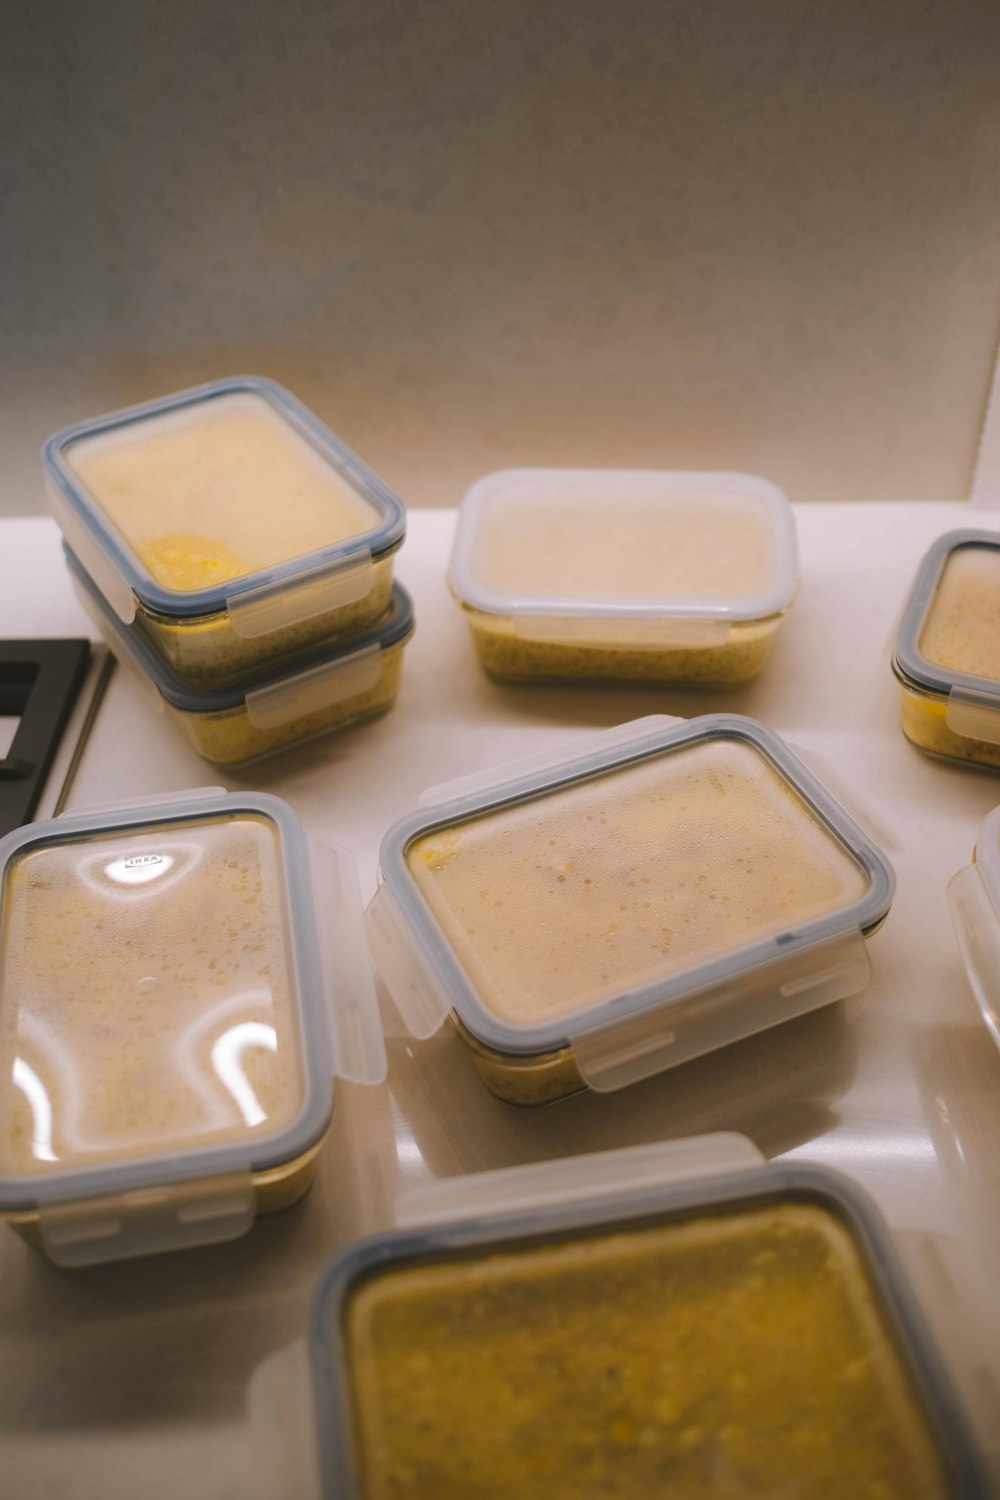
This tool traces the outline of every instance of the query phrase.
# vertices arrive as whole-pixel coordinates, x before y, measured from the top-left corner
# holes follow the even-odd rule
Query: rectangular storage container
[[[235,1237],[260,1213],[292,1204],[308,1187],[331,1118],[334,1076],[375,1082],[386,1068],[355,874],[348,857],[306,838],[288,805],[271,795],[208,790],[33,824],[0,839],[0,1215],[61,1264],[77,1265]]]
[[[450,1015],[488,1087],[513,1103],[541,1103],[583,1087],[613,1090],[863,988],[871,972],[863,940],[887,915],[894,888],[892,868],[861,828],[777,736],[749,718],[711,714],[689,721],[646,719],[588,740],[589,747],[523,774],[504,768],[453,798],[403,819],[388,832],[381,845],[381,884],[369,909],[369,932],[376,964],[413,1034],[427,1037]]]
[[[51,437],[44,448],[46,484],[54,513],[72,548],[124,625],[134,622],[172,673],[189,685],[219,685],[272,661],[289,661],[323,644],[364,631],[387,610],[392,585],[393,555],[403,540],[406,519],[400,500],[292,395],[270,380],[248,377],[215,382],[68,428]]]
[[[981,827],[973,855],[973,863],[956,874],[948,885],[948,897],[956,933],[974,994],[982,1016],[995,1042],[1000,1046],[1000,806],[989,814]]]
[[[205,759],[217,765],[238,766],[386,711],[394,702],[400,687],[404,650],[415,629],[411,598],[399,584],[393,586],[389,607],[380,619],[354,639],[329,644],[288,668],[266,665],[236,681],[213,688],[188,686],[172,673],[134,623],[126,625],[117,617],[69,549],[64,546],[68,566],[79,598],[119,661],[139,674],[157,711],[164,709]]]
[[[660,1181],[634,1168],[632,1150],[480,1175],[463,1211],[464,1182],[438,1184],[437,1199],[454,1203],[456,1216],[365,1240],[343,1251],[324,1273],[314,1298],[306,1351],[258,1373],[251,1400],[263,1436],[261,1496],[295,1493],[305,1500],[468,1500],[585,1500],[590,1497],[774,1500],[777,1495],[832,1500],[855,1494],[890,1500],[967,1500],[987,1494],[980,1457],[876,1208],[847,1179],[822,1168],[723,1159],[695,1175],[709,1145],[741,1138],[711,1137],[670,1144],[677,1175]],[[283,1408],[292,1468],[275,1461]]]
[[[760,672],[798,587],[795,524],[786,496],[769,481],[745,474],[521,469],[492,473],[474,484],[461,505],[449,581],[463,609],[484,669],[498,678],[590,678],[726,685],[745,681]]]
[[[925,752],[939,757],[1000,768],[1000,533],[962,529],[940,537],[923,559],[902,617],[892,666],[900,685],[901,726],[906,737]]]

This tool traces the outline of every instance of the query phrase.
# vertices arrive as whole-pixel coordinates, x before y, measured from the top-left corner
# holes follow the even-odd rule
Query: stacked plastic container
[[[118,659],[141,674],[158,708],[166,708],[204,758],[221,765],[240,764],[387,709],[398,692],[404,648],[414,629],[412,602],[393,578],[394,556],[405,536],[405,511],[399,499],[291,394],[272,381],[247,376],[202,386],[65,429],[49,439],[43,455],[51,504],[64,535],[68,565],[82,601]]]

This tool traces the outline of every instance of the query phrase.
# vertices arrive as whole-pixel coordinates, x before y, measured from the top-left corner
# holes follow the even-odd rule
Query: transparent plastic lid
[[[995,1042],[1000,1046],[1000,806],[984,820],[977,839],[974,863],[956,874],[949,883],[948,895],[953,921],[972,989],[983,1019]]]
[[[381,854],[384,900],[429,991],[435,988],[442,1012],[452,1008],[477,1038],[503,1052],[536,1053],[568,1044],[595,1074],[620,1040],[641,1068],[643,1056],[667,1047],[678,1060],[729,1040],[727,1014],[739,1013],[740,1034],[758,1007],[761,1025],[772,1024],[775,984],[791,1006],[830,974],[868,978],[861,936],[887,912],[895,883],[887,861],[856,823],[777,737],[750,719],[714,714],[679,725],[637,721],[634,733],[537,773],[474,792],[405,819],[386,835]],[[386,922],[374,906],[369,920],[377,935]],[[433,1030],[433,1007],[428,1005],[419,1031]],[[659,1018],[648,1032],[641,1019],[651,1014]]]
[[[45,463],[60,521],[80,555],[95,545],[143,603],[168,615],[195,616],[225,609],[234,598],[293,585],[307,575],[363,567],[402,540],[404,517],[399,500],[290,394],[269,380],[245,378],[203,386],[56,433],[45,447]],[[354,598],[366,592],[360,582]]]
[[[400,584],[394,582],[388,610],[372,626],[349,638],[335,640],[290,665],[266,662],[233,680],[210,686],[186,684],[174,673],[140,627],[122,622],[66,543],[63,548],[68,569],[86,607],[109,641],[118,660],[138,673],[169,704],[185,713],[219,713],[247,707],[260,727],[272,727],[367,690],[380,679],[382,652],[407,640],[414,630],[414,610],[410,596]]]
[[[975,530],[961,530],[941,536],[923,559],[901,620],[894,659],[901,677],[925,691],[948,697],[947,723],[955,733],[993,743],[1000,743],[1000,534]]]
[[[551,616],[644,620],[733,621],[759,619],[785,610],[797,588],[797,553],[793,514],[784,493],[764,479],[744,474],[528,469],[495,472],[475,483],[462,503],[451,563],[451,581],[461,601],[477,609],[514,618]]]
[[[684,1494],[714,1496],[724,1475],[726,1491],[751,1496],[856,1488],[905,1499],[984,1496],[984,1478],[966,1422],[876,1210],[846,1179],[817,1167],[760,1166],[743,1156],[699,1179],[668,1169],[661,1179],[633,1170],[626,1151],[592,1159],[590,1196],[559,1197],[560,1167],[583,1167],[582,1161],[547,1163],[556,1197],[547,1198],[537,1165],[506,1211],[472,1212],[349,1246],[327,1269],[314,1298],[310,1336],[319,1490],[325,1497],[398,1495],[578,1495],[586,1487],[607,1495],[657,1494],[664,1472]],[[485,1173],[479,1199],[490,1199]]]
[[[360,903],[330,851],[309,845],[287,805],[268,795],[211,793],[34,825],[0,840],[0,1208],[20,1209],[191,1178],[262,1169],[288,1161],[318,1141],[330,1117],[333,1074],[362,1075],[367,1069],[342,1046],[337,1012],[374,1006],[364,992],[367,966],[358,962]],[[325,944],[319,941],[316,899],[324,901]]]

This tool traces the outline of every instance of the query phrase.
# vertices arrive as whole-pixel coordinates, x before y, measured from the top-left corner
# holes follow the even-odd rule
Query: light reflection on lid
[[[145,885],[166,874],[175,863],[174,858],[168,854],[152,852],[114,860],[105,865],[104,870],[105,875],[112,880],[124,885]]]

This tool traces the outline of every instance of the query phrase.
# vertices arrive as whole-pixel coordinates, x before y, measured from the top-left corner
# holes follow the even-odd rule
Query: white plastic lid
[[[757,620],[784,611],[795,597],[798,571],[794,517],[784,492],[765,479],[738,473],[517,469],[490,474],[474,484],[462,502],[451,562],[451,583],[462,602],[476,609],[522,621],[539,617],[706,622]]]

